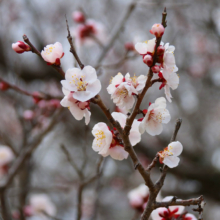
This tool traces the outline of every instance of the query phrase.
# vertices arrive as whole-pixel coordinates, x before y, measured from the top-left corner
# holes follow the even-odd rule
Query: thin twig
[[[64,153],[65,154],[68,161],[73,168],[77,173],[80,179],[83,179],[84,177],[84,175],[83,174],[74,161],[73,159],[72,161],[72,159],[69,152],[64,145],[61,145],[61,148]]]
[[[26,43],[31,47],[33,53],[37,54],[37,55],[43,59],[40,52],[35,48],[33,44],[32,44],[27,36],[28,35],[23,35],[23,38]],[[60,66],[52,65],[51,65],[59,74],[60,72],[60,74],[63,78],[65,75],[65,74],[61,67]]]
[[[68,22],[66,17],[66,24],[68,33],[67,38],[70,45],[70,52],[72,53],[81,69],[85,68],[84,67],[84,65],[81,61],[77,53],[73,44],[72,37],[71,38]]]
[[[100,65],[102,61],[105,57],[105,56],[108,52],[123,29],[128,19],[135,8],[137,4],[137,0],[132,0],[132,1],[128,6],[125,12],[120,21],[116,23],[116,25],[113,30],[110,38],[107,44],[103,49],[103,50],[98,58],[96,65],[95,65],[96,67]]]
[[[54,99],[58,99],[60,100],[64,97],[58,96],[52,96],[49,94],[41,93],[43,92],[32,93],[21,88],[15,85],[11,84],[7,81],[6,81],[1,78],[0,77],[0,82],[2,82],[6,83],[9,87],[9,89],[11,89],[15,91],[24,95],[36,98],[47,100]],[[37,94],[38,93],[40,94]]]

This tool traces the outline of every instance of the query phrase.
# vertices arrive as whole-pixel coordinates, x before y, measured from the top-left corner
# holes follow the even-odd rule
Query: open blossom
[[[158,88],[161,89],[164,87],[166,97],[169,102],[172,102],[171,97],[172,99],[172,96],[170,92],[170,87],[173,90],[177,89],[177,88],[179,84],[179,77],[176,72],[179,69],[176,66],[172,68],[164,68],[158,75],[160,79],[161,77],[162,82],[161,86]]]
[[[162,43],[160,44],[164,45],[164,49],[165,49],[163,57],[163,62],[162,67],[165,68],[172,68],[176,66],[175,58],[174,53],[175,47],[173,45],[169,45],[169,43],[166,43],[165,45]]]
[[[65,96],[61,101],[60,104],[64,107],[68,107],[73,116],[76,120],[80,120],[84,117],[85,117],[85,121],[86,125],[88,124],[90,120],[91,112],[89,110],[89,101],[82,102],[77,100],[73,98],[73,92],[71,92],[63,88],[63,92]]]
[[[145,116],[141,122],[140,125],[139,129],[141,133],[144,133],[145,129],[146,131],[146,132],[153,136],[158,135],[162,132],[163,129],[162,124],[163,123],[167,124],[170,120],[171,118],[169,112],[166,108],[166,100],[164,97],[160,97],[155,100],[155,103],[151,104],[150,105],[148,109],[149,110],[144,110]]]
[[[37,194],[31,196],[29,201],[29,205],[24,208],[24,214],[28,216],[36,215],[41,217],[43,219],[47,219],[47,218],[44,213],[45,213],[51,216],[55,216],[56,214],[56,208],[50,199],[46,194]]]
[[[178,141],[177,141],[169,144],[164,150],[159,152],[159,159],[160,163],[164,163],[166,165],[171,168],[178,166],[180,160],[178,156],[182,153],[183,148],[182,144]]]
[[[128,153],[124,150],[124,146],[120,139],[118,138],[118,134],[116,130],[117,129],[110,130],[108,126],[104,123],[100,122],[93,127],[92,133],[95,138],[92,145],[93,150],[105,157],[110,155],[113,159],[120,160],[126,159],[128,157]],[[130,131],[129,138],[130,141],[132,146],[136,145],[139,141],[140,142],[141,138],[140,134],[138,130],[139,122],[136,120],[134,120],[132,127]],[[121,113],[113,112],[112,114],[113,118],[119,122],[122,127],[122,129],[125,125],[127,116]]]
[[[90,46],[95,44],[96,42],[94,38],[96,38],[99,42],[104,43],[106,40],[107,39],[106,30],[103,24],[94,20],[90,19],[87,19],[84,23],[78,24],[76,28],[71,31],[72,35],[73,35],[76,41],[76,45],[79,46],[85,45],[86,46]]]
[[[194,215],[187,213],[188,214],[184,214],[184,211],[185,207],[183,206],[170,206],[167,208],[164,207],[158,208],[152,212],[151,216],[152,220],[174,220],[179,218],[181,214],[181,219],[184,220],[197,220],[197,219]],[[172,200],[173,196],[167,196],[161,201],[166,202]]]
[[[152,34],[156,36],[157,38],[162,37],[162,36],[164,33],[165,29],[163,25],[161,24],[154,24],[151,29],[150,32]]]
[[[128,72],[125,77],[120,73],[119,73],[114,77],[113,77],[110,84],[107,88],[108,93],[110,94],[113,101],[119,108],[123,108],[127,110],[131,109],[133,107],[135,100],[133,95],[138,94],[138,90],[139,91],[144,88],[145,83],[147,78],[146,77],[142,75],[138,77],[134,76],[135,77],[130,77],[130,75]]]
[[[137,52],[141,55],[145,55],[148,54],[152,55],[154,53],[156,42],[156,38],[153,38],[153,39],[145,41],[146,42],[139,42],[135,44],[135,48]]]
[[[65,75],[65,80],[62,80],[61,83],[65,89],[70,91],[72,94],[73,98],[79,101],[83,102],[87,101],[92,98],[100,92],[101,88],[101,84],[99,80],[97,78],[96,71],[93,67],[89,66],[85,66],[82,70],[78,68],[74,68],[68,69]]]
[[[132,207],[140,211],[143,211],[143,207],[144,203],[146,203],[148,201],[149,195],[149,189],[145,184],[141,184],[141,185],[134,189],[129,192],[128,195],[129,202]]]
[[[62,44],[58,42],[54,43],[56,44],[51,44],[46,46],[45,48],[44,46],[44,50],[41,51],[41,55],[44,60],[50,65],[54,64],[56,65],[60,65],[60,60],[64,55]]]
[[[30,46],[21,41],[19,41],[15,43],[12,43],[12,49],[17,53],[22,53],[28,51],[32,50],[31,49]]]

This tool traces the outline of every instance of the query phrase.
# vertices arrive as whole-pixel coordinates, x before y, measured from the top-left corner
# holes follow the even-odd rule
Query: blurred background
[[[102,84],[101,97],[112,112],[115,108],[106,89],[112,76],[119,72],[139,75],[148,73],[148,68],[142,61],[142,57],[125,44],[143,41],[153,38],[149,31],[153,23],[161,23],[161,15],[163,8],[167,7],[167,27],[162,41],[175,46],[175,52],[176,62],[179,69],[180,83],[178,89],[171,92],[174,98],[168,106],[172,118],[169,124],[165,126],[161,135],[153,137],[145,133],[142,137],[142,141],[135,148],[142,162],[147,166],[158,152],[168,145],[177,118],[182,118],[183,122],[177,138],[183,145],[184,149],[179,166],[169,170],[162,192],[162,197],[173,195],[186,199],[204,195],[206,203],[204,214],[204,219],[218,220],[220,213],[220,99],[220,4],[219,0],[181,1],[176,0],[152,1],[136,1],[131,7],[131,0],[82,0],[68,1],[58,0],[54,1],[50,0],[39,1],[35,0],[0,0],[0,77],[8,82],[30,92],[38,91],[62,98],[62,94],[60,81],[62,78],[59,74],[33,53],[16,54],[11,48],[11,44],[22,39],[23,34],[27,35],[35,47],[40,51],[48,44],[58,42],[62,43],[65,54],[61,61],[61,65],[64,71],[74,66],[76,62],[69,50],[69,44],[66,38],[67,34],[65,16],[67,17],[79,56],[84,64],[96,67]],[[63,220],[76,219],[79,190],[81,181],[69,158],[69,156],[86,179],[95,176],[99,156],[91,149],[93,137],[90,131],[97,122],[107,122],[102,112],[95,105],[91,104],[91,121],[87,127],[83,121],[76,121],[68,110],[60,107],[56,101],[42,100],[38,102],[31,97],[20,94],[12,90],[0,91],[0,144],[10,146],[17,156],[27,147],[36,144],[36,149],[16,176],[7,191],[7,198],[10,211],[16,219],[15,212],[29,203],[29,198],[34,194],[47,194],[56,207],[56,217]],[[119,162],[107,156],[101,165],[102,175],[84,187],[82,195],[82,219],[132,219],[135,213],[130,207],[127,195],[129,191],[144,182],[138,172],[133,169],[132,161],[129,159]],[[92,19],[96,22],[100,35],[95,35],[86,40],[78,39],[77,30],[78,24],[73,20],[72,13],[77,10],[82,10],[88,19]],[[159,89],[159,83],[156,83],[146,94],[142,107],[147,108],[149,102],[154,102],[156,98],[164,96],[164,91]],[[158,163],[152,174],[152,178],[156,181],[160,174]],[[119,29],[111,46],[109,43],[116,32]],[[31,217],[28,219],[44,219],[45,217]],[[52,119],[53,125],[47,129]],[[188,210],[193,213],[191,206]],[[106,45],[110,46],[107,51]]]

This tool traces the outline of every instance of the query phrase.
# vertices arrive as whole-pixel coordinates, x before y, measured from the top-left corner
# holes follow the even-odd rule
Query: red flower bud
[[[151,29],[150,32],[152,34],[156,36],[157,38],[162,37],[162,36],[164,33],[165,29],[162,24],[154,24]]]
[[[158,65],[154,65],[156,66],[151,67],[152,72],[154,73],[158,73],[160,71],[160,67]]]
[[[18,42],[12,44],[12,49],[17,53],[22,53],[26,51],[30,51],[31,49],[31,47],[23,42],[22,41],[18,41]]]
[[[161,45],[159,47],[158,45],[157,51],[157,55],[163,55],[165,50],[165,47]]]
[[[0,90],[5,91],[10,88],[10,87],[8,83],[2,81],[1,83],[0,81]]]
[[[125,49],[128,51],[134,51],[135,50],[134,45],[132,42],[126,42],[124,45]]]
[[[149,67],[152,66],[153,62],[153,60],[152,56],[147,54],[147,56],[146,54],[143,58],[143,62],[149,66]]]
[[[79,11],[74,11],[76,12],[73,12],[72,16],[74,21],[78,23],[84,23],[85,21],[86,20],[84,15],[83,12]]]

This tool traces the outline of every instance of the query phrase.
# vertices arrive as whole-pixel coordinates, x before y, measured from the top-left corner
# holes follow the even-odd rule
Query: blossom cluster
[[[180,215],[182,220],[197,220],[197,218],[192,214],[186,212],[184,206],[170,206],[166,208],[158,208],[153,211],[151,215],[152,220],[175,220],[179,219]],[[128,199],[130,204],[132,208],[142,213],[147,204],[149,196],[149,189],[146,185],[142,184],[136,188],[131,190],[128,194]],[[167,202],[171,201],[173,198],[173,196],[167,196],[163,200],[159,192],[156,200],[158,201]]]

